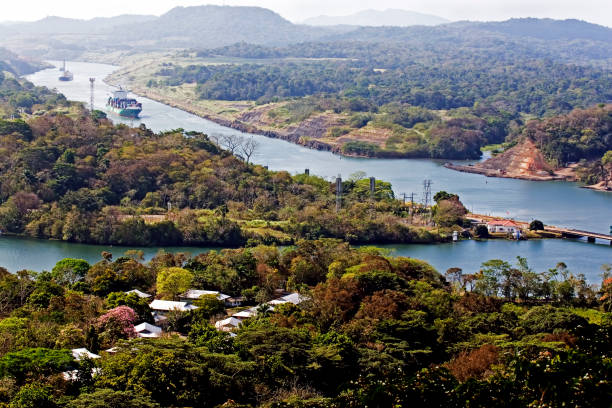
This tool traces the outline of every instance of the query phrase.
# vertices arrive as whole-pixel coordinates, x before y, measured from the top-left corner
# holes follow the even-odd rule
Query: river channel
[[[612,223],[612,194],[579,188],[578,184],[566,182],[537,182],[521,180],[490,178],[479,175],[456,172],[445,168],[442,161],[428,160],[346,158],[327,152],[312,150],[280,140],[254,135],[260,145],[252,161],[267,166],[272,170],[286,170],[292,173],[303,172],[306,167],[314,174],[329,178],[341,174],[344,178],[357,171],[391,182],[396,195],[415,193],[415,200],[421,200],[424,180],[431,179],[433,192],[444,190],[459,194],[465,205],[473,212],[526,220],[539,219],[548,224],[607,233]],[[430,246],[416,245],[394,245],[394,253],[427,260],[441,271],[452,266],[462,267],[466,271],[475,271],[482,261],[494,258],[512,260],[518,255],[526,256],[535,269],[544,270],[563,260],[573,271],[585,273],[591,282],[599,281],[600,265],[612,262],[612,247],[602,244],[588,244],[581,241],[544,240],[521,242],[493,241],[483,242],[469,241],[456,244]],[[38,270],[49,267],[64,256],[80,257],[92,261],[98,260],[103,247],[1,237],[0,242],[0,264],[12,270],[26,268]],[[67,62],[68,67],[74,74],[74,82],[59,82],[57,68],[40,71],[27,77],[34,84],[56,89],[72,100],[89,102],[89,77],[96,78],[95,107],[102,110],[112,88],[103,82],[104,78],[119,67],[109,65],[75,62]],[[144,104],[141,120],[130,121],[111,116],[114,121],[136,126],[142,123],[155,131],[179,128],[201,131],[210,135],[237,134],[243,133],[146,98],[137,97]],[[196,253],[206,249],[171,249]],[[158,249],[145,249],[146,256],[152,256]]]

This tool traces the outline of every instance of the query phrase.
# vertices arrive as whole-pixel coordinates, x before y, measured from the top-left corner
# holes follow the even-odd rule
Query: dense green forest
[[[612,305],[612,284],[609,267],[598,290],[560,264],[543,273],[533,271],[522,257],[514,265],[498,260],[487,261],[473,274],[453,267],[443,276],[425,262],[408,258],[393,258],[373,246],[356,249],[336,240],[301,241],[285,250],[267,246],[213,252],[192,257],[161,253],[145,264],[136,251],[116,258],[109,252],[95,266],[76,259],[63,259],[49,272],[21,271],[13,275],[0,268],[0,339],[0,407],[106,407],[149,408],[158,407],[293,408],[438,407],[606,407],[612,397]],[[232,295],[241,294],[246,298],[244,307],[229,310],[213,295],[196,300],[198,310],[169,313],[161,338],[135,338],[134,325],[151,319],[149,301],[123,292],[135,288],[169,300],[186,287],[221,290]],[[305,302],[259,307],[256,316],[244,321],[233,333],[217,331],[212,323],[244,308],[274,299],[278,289],[299,290]],[[102,357],[75,360],[70,350],[84,347]]]
[[[360,175],[343,181],[344,196],[341,210],[336,212],[334,184],[319,177],[270,171],[222,150],[205,135],[178,130],[155,134],[144,127],[136,128],[113,124],[103,117],[94,118],[77,105],[70,105],[57,94],[7,78],[0,86],[7,107],[15,97],[23,97],[36,102],[29,110],[44,111],[46,103],[53,107],[64,102],[67,112],[54,110],[29,116],[27,120],[0,120],[0,228],[5,232],[80,242],[132,245],[240,245],[249,242],[290,243],[299,238],[335,237],[354,242],[433,242],[443,239],[438,233],[410,225],[407,207],[394,198],[390,184],[377,179],[373,198],[369,189],[369,180]],[[238,147],[234,153],[248,157],[249,152]]]
[[[564,112],[574,107],[586,107],[612,98],[610,91],[612,85],[610,73],[594,68],[561,64],[550,61],[486,52],[479,54],[457,51],[431,55],[429,50],[421,50],[421,55],[399,44],[389,46],[382,43],[368,44],[359,43],[353,44],[334,43],[325,45],[313,44],[313,51],[306,47],[304,56],[310,58],[338,58],[338,54],[345,60],[325,61],[281,62],[262,64],[205,65],[165,67],[157,73],[163,84],[172,86],[184,83],[197,83],[200,97],[206,99],[273,101],[277,98],[291,98],[323,93],[362,98],[377,106],[391,102],[400,102],[431,109],[448,109],[460,107],[471,107],[477,102],[489,102],[509,112],[522,112],[537,115]],[[365,50],[369,50],[367,59],[360,59]],[[300,47],[292,47],[293,52],[299,51]],[[252,51],[257,55],[260,47]]]
[[[275,113],[267,119],[280,127],[303,121],[326,112],[342,113],[352,118],[345,125],[328,130],[331,137],[336,138],[371,123],[375,129],[388,128],[395,134],[382,145],[364,140],[343,143],[339,152],[364,156],[393,157],[424,157],[458,159],[477,159],[484,145],[510,141],[528,119],[566,114],[574,109],[585,109],[612,99],[612,74],[594,62],[582,65],[549,55],[533,47],[529,41],[519,42],[505,38],[473,36],[472,28],[460,33],[461,41],[451,41],[457,33],[449,28],[449,42],[425,33],[429,30],[447,30],[439,27],[419,28],[427,40],[419,42],[414,38],[404,38],[402,28],[389,28],[384,31],[390,38],[313,42],[277,47],[241,43],[214,49],[196,51],[197,55],[211,63],[201,65],[164,63],[147,84],[150,89],[195,84],[195,97],[204,100],[255,101],[259,104],[280,104],[279,111],[288,111],[289,119]],[[544,154],[555,163],[566,163],[570,157],[591,158],[588,153],[601,150],[595,141],[585,140],[583,148],[564,141],[565,158],[559,157],[559,148],[552,148]],[[608,32],[596,30],[598,41]],[[605,47],[601,51],[603,58],[612,51]],[[381,28],[362,29],[380,33]],[[235,59],[230,65],[227,58]]]

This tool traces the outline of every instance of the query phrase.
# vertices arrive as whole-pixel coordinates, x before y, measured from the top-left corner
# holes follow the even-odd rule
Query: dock
[[[565,228],[561,228],[552,226],[545,226],[544,230],[549,231],[555,233],[559,233],[564,238],[587,238],[587,241],[591,243],[595,243],[597,239],[607,241],[612,245],[612,235],[581,230]]]

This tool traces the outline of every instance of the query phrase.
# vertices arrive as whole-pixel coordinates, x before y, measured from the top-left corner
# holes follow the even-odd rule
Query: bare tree
[[[259,146],[259,142],[256,141],[252,135],[250,138],[244,141],[240,147],[241,151],[244,155],[246,159],[246,164],[248,165],[250,161],[250,159],[255,152]]]
[[[244,143],[244,138],[240,136],[234,134],[231,134],[227,135],[223,135],[221,140],[224,148],[234,154],[237,149]]]

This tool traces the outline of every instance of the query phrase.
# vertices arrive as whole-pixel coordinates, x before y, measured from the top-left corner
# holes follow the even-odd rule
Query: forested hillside
[[[44,64],[30,60],[28,60],[21,58],[14,53],[4,48],[0,48],[0,73],[5,72],[11,73],[18,76],[33,73],[43,68]]]
[[[387,157],[426,157],[456,159],[473,159],[481,156],[480,148],[488,144],[502,143],[509,135],[520,131],[526,119],[564,114],[576,108],[587,108],[612,99],[612,74],[596,66],[612,54],[612,50],[601,48],[601,61],[595,55],[586,66],[563,62],[569,54],[561,53],[552,58],[530,42],[492,36],[477,37],[473,28],[445,27],[438,28],[418,28],[420,36],[403,38],[407,34],[399,28],[371,29],[383,37],[374,42],[360,41],[308,42],[289,47],[269,47],[244,43],[196,52],[204,63],[160,61],[156,70],[139,75],[138,70],[129,70],[133,85],[148,96],[180,104],[185,98],[197,107],[199,101],[237,101],[219,108],[220,118],[205,102],[193,111],[244,130],[268,134],[288,140],[349,155]],[[519,20],[510,23],[532,26],[537,22]],[[598,36],[586,33],[584,39],[590,41]],[[568,43],[559,46],[570,53]],[[449,37],[434,37],[441,32]]]
[[[26,120],[0,120],[0,228],[5,232],[70,241],[130,245],[236,245],[261,242],[289,243],[301,238],[335,237],[355,242],[430,242],[443,239],[438,233],[409,225],[406,208],[394,199],[390,184],[377,180],[374,198],[370,196],[369,181],[360,176],[345,181],[341,212],[336,212],[333,184],[319,177],[304,175],[291,176],[288,172],[272,172],[248,162],[256,146],[252,140],[232,140],[232,151],[222,150],[205,135],[178,130],[155,134],[144,127],[134,129],[121,125],[116,126],[101,116],[91,115],[79,105],[70,105],[63,97],[43,88],[35,88],[27,82],[5,79],[0,85],[2,100],[6,106],[23,99],[28,101]]]
[[[81,408],[147,408],[170,407],[278,408],[505,407],[549,406],[606,407],[612,394],[612,306],[612,284],[608,270],[600,290],[592,287],[561,264],[545,272],[533,271],[522,257],[514,265],[498,260],[487,261],[474,274],[452,268],[443,276],[422,260],[387,256],[383,250],[372,247],[356,249],[336,240],[301,241],[285,251],[269,245],[214,252],[193,257],[161,253],[146,264],[135,250],[123,256],[106,252],[95,266],[79,259],[63,259],[49,272],[22,271],[14,275],[0,268],[0,385],[0,403],[10,407]],[[171,311],[163,322],[161,338],[138,338],[135,325],[152,320],[150,300],[125,292],[136,288],[160,299],[171,300],[188,288],[220,290],[227,294],[244,296],[243,307],[228,308],[212,294],[194,301],[195,311]],[[247,309],[256,311],[231,332],[216,330],[213,323]],[[276,298],[286,290],[298,294],[297,304]]]
[[[600,159],[608,150],[612,150],[612,105],[601,105],[587,109],[576,109],[565,115],[561,115],[539,120],[535,120],[528,122],[522,132],[514,137],[527,136],[534,142],[550,161],[560,166],[564,166],[571,162],[576,162],[582,159]]]

